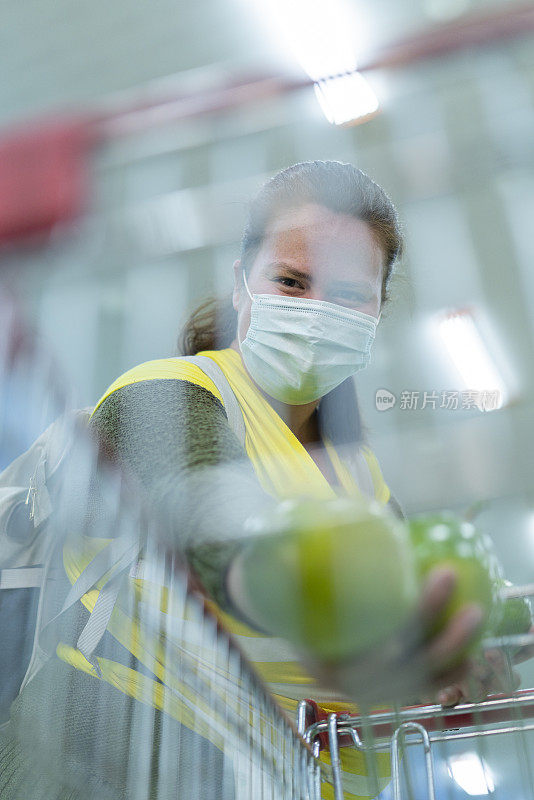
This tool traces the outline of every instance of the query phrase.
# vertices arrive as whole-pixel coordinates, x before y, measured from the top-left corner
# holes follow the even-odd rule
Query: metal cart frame
[[[321,739],[327,738],[330,755],[335,800],[343,800],[344,796],[339,747],[345,742],[366,754],[390,752],[392,781],[394,800],[402,800],[400,767],[402,747],[422,744],[424,750],[428,800],[435,800],[435,790],[432,745],[439,742],[467,739],[477,739],[499,734],[523,733],[534,730],[534,688],[517,691],[509,695],[494,695],[479,703],[466,703],[452,707],[437,705],[413,706],[363,715],[330,714],[326,720],[309,723],[316,710],[308,700],[302,700],[298,707],[297,726],[298,732],[313,749],[314,756],[318,759],[321,748]],[[534,646],[534,633],[483,640],[483,650],[500,648],[506,655],[510,648],[521,648]],[[510,597],[525,597],[534,595],[534,584],[512,588],[505,593]],[[320,773],[315,773],[314,797],[320,797]],[[534,769],[527,765],[529,780],[534,797]]]

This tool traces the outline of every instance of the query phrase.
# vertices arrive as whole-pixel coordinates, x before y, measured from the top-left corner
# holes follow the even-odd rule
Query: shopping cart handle
[[[361,743],[363,726],[372,726],[373,736],[377,739],[390,738],[402,722],[414,722],[423,726],[428,732],[453,730],[490,725],[496,723],[510,723],[520,712],[522,720],[534,719],[534,689],[525,689],[509,695],[503,694],[490,696],[482,702],[461,704],[454,707],[443,707],[439,705],[415,705],[396,710],[384,710],[367,715],[364,720],[362,716],[345,713],[337,714],[339,736],[338,741],[339,747],[357,746]],[[319,742],[319,749],[328,750],[328,718],[331,712],[323,710],[312,700],[306,700],[305,730],[310,733],[309,729],[313,727],[312,739]]]
[[[319,750],[324,750],[329,751],[329,735],[326,727],[329,717],[332,712],[323,709],[314,701],[307,698],[304,702],[306,706],[304,731],[312,726],[318,723],[325,723],[325,730],[318,733],[317,738],[314,740],[319,742]],[[343,747],[355,746],[353,736],[349,733],[340,733],[338,737],[338,746]],[[337,713],[338,724],[346,720],[352,719],[354,715],[348,711],[344,713],[342,712]]]

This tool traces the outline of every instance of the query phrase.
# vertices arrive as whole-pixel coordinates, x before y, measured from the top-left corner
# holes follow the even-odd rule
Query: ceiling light
[[[357,71],[357,54],[365,44],[365,32],[361,20],[355,17],[354,10],[345,0],[257,0],[261,7],[262,22],[272,29],[274,34],[294,60],[298,62],[314,82],[316,95],[327,118],[332,124],[344,124],[374,114],[378,108],[378,100],[368,83]]]
[[[379,105],[377,97],[365,79],[359,73],[355,72],[350,74],[329,78],[316,82],[314,86],[316,95],[320,105],[328,121],[337,125],[345,124],[356,120],[360,120],[373,114],[378,110]]]
[[[457,784],[461,788],[470,796],[481,796],[493,793],[495,787],[493,775],[486,762],[475,753],[465,753],[465,754],[454,756],[449,759],[448,770],[449,774]]]
[[[507,402],[509,391],[481,334],[470,309],[462,309],[440,315],[438,319],[438,328],[441,339],[465,386],[466,390],[478,393],[480,399],[479,409],[484,410],[493,410],[501,407]],[[484,402],[490,395],[492,399],[491,404]]]

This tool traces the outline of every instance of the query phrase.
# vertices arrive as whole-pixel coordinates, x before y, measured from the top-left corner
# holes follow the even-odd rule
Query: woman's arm
[[[223,609],[237,613],[227,595],[225,581],[229,565],[243,544],[243,523],[247,517],[273,501],[261,488],[249,459],[229,425],[222,404],[208,390],[183,380],[158,379],[125,386],[113,393],[98,407],[90,422],[106,455],[117,462],[144,490],[151,511],[159,517],[164,541],[184,554],[206,588]]]

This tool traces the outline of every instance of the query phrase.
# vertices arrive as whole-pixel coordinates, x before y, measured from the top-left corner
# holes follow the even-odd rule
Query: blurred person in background
[[[282,706],[293,712],[301,698],[313,697],[324,711],[351,710],[346,693],[365,704],[426,696],[453,684],[464,697],[466,662],[451,671],[449,665],[478,634],[483,614],[477,606],[464,607],[439,634],[428,633],[454,588],[454,574],[444,569],[429,577],[410,627],[365,658],[355,657],[338,666],[304,663],[297,650],[279,639],[276,620],[267,618],[247,583],[242,555],[250,540],[245,523],[256,512],[286,498],[301,496],[329,499],[340,493],[370,498],[402,518],[399,505],[392,496],[365,437],[352,378],[366,367],[395,264],[402,250],[402,236],[395,208],[383,190],[361,171],[348,163],[315,161],[290,166],[266,182],[251,204],[240,257],[234,264],[235,285],[231,300],[207,302],[193,313],[180,336],[181,354],[211,358],[222,370],[242,410],[246,433],[245,448],[230,426],[219,391],[200,366],[172,358],[151,361],[129,370],[112,384],[97,403],[90,424],[107,459],[119,464],[163,522],[163,545],[184,553],[228,627]],[[132,753],[128,710],[136,696],[131,679],[122,678],[119,669],[98,675],[80,652],[68,648],[36,675],[14,706],[11,726],[0,743],[0,796],[5,800],[19,799],[21,786],[28,787],[32,737],[28,733],[44,691],[66,699],[68,713],[62,724],[50,725],[51,739],[61,738],[59,776],[43,783],[43,795],[35,789],[25,797],[69,798],[126,797]],[[208,762],[197,796],[187,783],[189,800],[232,800],[236,791],[223,756],[177,721],[173,734]],[[365,757],[352,747],[341,754],[349,797],[367,797]],[[139,651],[108,636],[103,644],[107,658],[140,674],[147,673]],[[64,560],[69,582],[73,584],[90,561],[90,554],[78,546]],[[389,780],[389,756],[377,756],[381,789]],[[488,673],[477,687],[485,692],[500,684],[497,674]],[[153,709],[153,731],[163,728],[162,712]],[[158,776],[155,771],[149,797],[158,797]],[[309,674],[310,664],[323,687]],[[324,581],[335,581],[335,575],[325,574]],[[164,746],[154,734],[154,747]],[[78,777],[69,783],[69,770]]]
[[[0,283],[0,473],[29,447],[46,426],[62,413],[66,405],[66,396],[57,364],[36,331],[29,323],[21,303],[14,292]],[[15,555],[17,549],[31,548],[36,532],[26,512],[28,507],[19,506],[7,521],[4,514],[0,514],[0,576],[4,575],[4,581],[0,581],[0,615],[2,634],[2,646],[0,650],[0,724],[8,718],[10,704],[16,696],[30,659],[39,597],[39,580],[31,576],[19,585],[13,580],[6,582],[4,568],[18,566]],[[0,485],[0,502],[11,491],[11,487]],[[10,554],[9,564],[5,562],[6,552]]]

